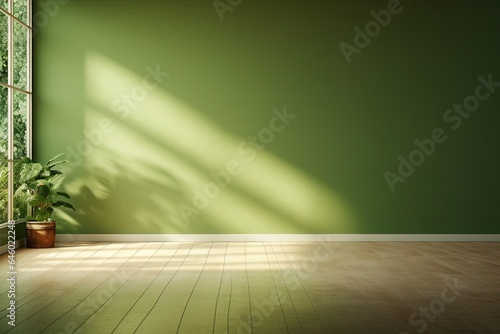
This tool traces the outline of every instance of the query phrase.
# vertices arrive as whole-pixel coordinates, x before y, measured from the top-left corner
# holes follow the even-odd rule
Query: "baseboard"
[[[56,238],[56,242],[163,242],[167,241],[176,242],[209,241],[478,241],[482,242],[487,241],[500,241],[500,234],[58,234]]]

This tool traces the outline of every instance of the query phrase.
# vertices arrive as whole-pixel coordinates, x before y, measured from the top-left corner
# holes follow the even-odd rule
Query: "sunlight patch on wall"
[[[87,150],[69,185],[70,190],[82,207],[80,220],[91,221],[98,227],[102,224],[102,232],[121,233],[344,233],[352,229],[355,220],[345,203],[334,192],[303,172],[267,150],[260,150],[246,142],[246,137],[239,137],[221,128],[187,103],[166,91],[159,79],[175,82],[175,76],[167,77],[160,65],[145,66],[144,73],[136,73],[97,52],[88,51],[85,58],[85,89],[87,105],[85,110],[84,131]],[[281,111],[274,110],[269,112],[269,120],[264,120],[262,127],[269,127],[269,121]],[[274,135],[286,137],[287,133],[285,129]],[[300,118],[292,125],[300,127]],[[163,76],[153,75],[159,71]]]

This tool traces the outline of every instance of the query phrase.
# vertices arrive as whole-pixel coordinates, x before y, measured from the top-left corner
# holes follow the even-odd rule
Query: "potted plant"
[[[33,248],[41,248],[54,247],[56,227],[56,222],[50,218],[53,212],[55,207],[63,207],[75,210],[71,204],[61,199],[62,198],[71,199],[68,194],[59,190],[65,178],[62,174],[62,172],[55,168],[59,165],[67,163],[67,160],[57,160],[64,154],[60,154],[49,160],[45,165],[35,162],[27,158],[20,173],[20,179],[21,185],[16,191],[16,193],[25,193],[27,197],[27,201],[32,210],[32,214],[34,221],[28,220],[26,224],[26,234],[27,246]]]

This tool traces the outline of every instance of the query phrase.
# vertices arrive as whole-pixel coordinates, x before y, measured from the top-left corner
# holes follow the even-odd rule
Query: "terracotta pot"
[[[26,235],[27,247],[32,248],[50,248],[54,247],[56,231],[56,221],[44,222],[40,222],[32,221],[26,223]]]

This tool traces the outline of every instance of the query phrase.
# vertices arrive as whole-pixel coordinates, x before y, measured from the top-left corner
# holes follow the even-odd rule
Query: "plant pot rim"
[[[57,222],[54,220],[41,221],[28,219],[28,220],[25,221],[28,222],[38,222],[42,223],[53,222]]]
[[[55,220],[47,221],[38,221],[32,220],[34,221],[29,220],[25,222],[27,223],[25,224],[55,224],[56,222]]]

